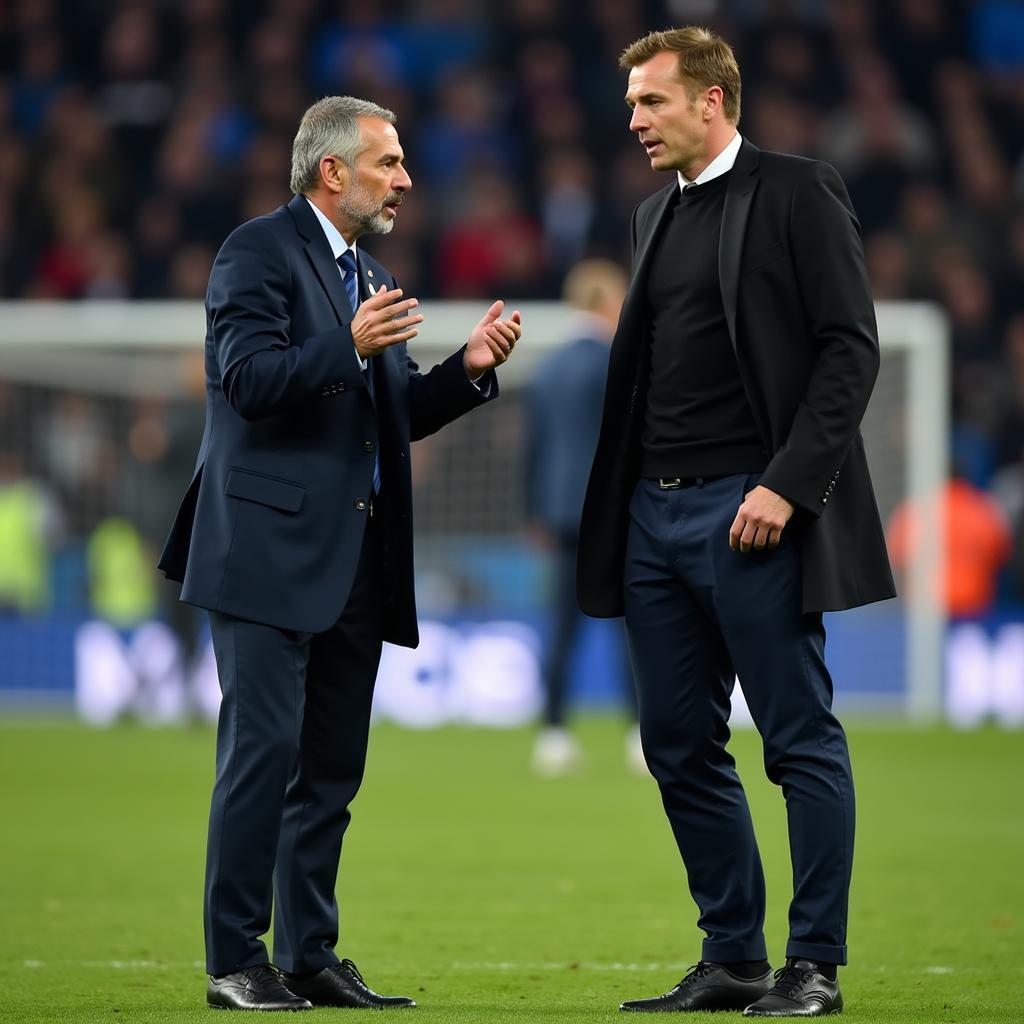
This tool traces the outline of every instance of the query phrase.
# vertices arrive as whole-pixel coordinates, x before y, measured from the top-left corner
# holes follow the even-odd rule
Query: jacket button
[[[354,505],[355,509],[359,511],[365,511],[368,507],[368,502],[364,499],[360,498],[355,500]]]
[[[363,444],[364,451],[368,452],[372,452],[374,449],[374,443],[369,440],[365,440]]]

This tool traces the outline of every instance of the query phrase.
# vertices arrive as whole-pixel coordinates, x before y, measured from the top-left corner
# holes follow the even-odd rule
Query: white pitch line
[[[200,961],[177,962],[141,959],[81,960],[74,960],[44,961],[32,959],[23,961],[23,967],[30,969],[38,969],[52,967],[81,967],[120,970],[150,969],[161,970],[185,968],[191,969],[204,967],[204,963]]]
[[[480,971],[491,970],[525,971],[560,970],[573,969],[603,971],[685,971],[689,965],[681,963],[676,964],[611,962],[612,963],[582,962],[544,962],[528,963],[499,961],[497,962],[457,962],[451,965],[452,970]]]

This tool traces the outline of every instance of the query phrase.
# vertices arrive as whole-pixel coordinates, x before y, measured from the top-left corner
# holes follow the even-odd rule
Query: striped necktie
[[[347,296],[354,316],[359,307],[358,293],[358,285],[357,264],[354,250],[349,248],[337,258],[337,262],[344,275],[344,280]]]

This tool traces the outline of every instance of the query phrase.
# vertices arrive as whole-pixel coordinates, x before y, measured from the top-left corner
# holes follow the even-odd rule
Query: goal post
[[[946,614],[943,591],[945,551],[942,493],[950,471],[950,347],[948,322],[939,307],[926,303],[884,303],[876,307],[884,374],[887,362],[902,355],[906,363],[903,434],[906,470],[905,498],[916,508],[920,532],[918,556],[911,562],[902,600],[906,607],[907,636],[906,657],[906,709],[910,720],[924,724],[939,720],[942,715]],[[885,378],[876,392],[884,404]],[[869,458],[881,459],[881,453],[869,451]]]

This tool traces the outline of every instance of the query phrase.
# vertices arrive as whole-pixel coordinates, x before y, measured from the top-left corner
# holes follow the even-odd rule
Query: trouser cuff
[[[310,975],[317,973],[321,970],[336,965],[339,961],[336,955],[322,956],[314,961],[301,960],[296,957],[283,956],[275,956],[274,963],[280,970],[287,974]]]
[[[847,965],[847,945],[829,945],[790,940],[787,945],[786,952],[786,957],[804,958],[820,962],[841,965]]]
[[[207,957],[206,973],[212,977],[222,977],[252,967],[268,963],[268,954],[264,951],[260,953],[253,953],[249,957],[229,963],[219,963]]]
[[[766,945],[763,936],[756,940],[741,941],[727,941],[707,939],[703,942],[701,959],[708,962],[723,963],[742,961],[754,961],[767,959]]]

